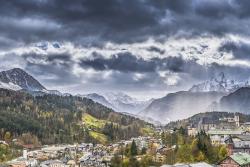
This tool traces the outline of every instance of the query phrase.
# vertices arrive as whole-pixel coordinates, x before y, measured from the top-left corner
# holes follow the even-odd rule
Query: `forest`
[[[3,140],[7,133],[10,134],[10,139],[20,139],[22,135],[29,134],[34,138],[38,138],[38,140],[34,140],[28,141],[22,140],[23,144],[37,144],[35,145],[45,144],[83,142],[89,142],[98,143],[103,142],[104,144],[122,139],[126,139],[144,134],[143,128],[151,128],[151,125],[136,118],[118,113],[88,99],[74,96],[65,96],[51,95],[33,96],[27,93],[20,91],[15,91],[0,89],[0,127],[2,128],[0,132],[0,140]],[[90,116],[94,122],[87,121],[86,116]],[[100,136],[104,136],[105,140],[104,141],[100,140]],[[101,122],[100,126],[91,126]],[[34,141],[38,141],[35,143],[31,143]]]

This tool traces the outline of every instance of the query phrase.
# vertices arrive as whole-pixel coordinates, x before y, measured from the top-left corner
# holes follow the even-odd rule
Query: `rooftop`
[[[200,162],[198,163],[187,164],[183,164],[169,165],[164,165],[160,167],[212,167],[212,165],[210,165],[204,162]]]
[[[239,135],[244,133],[246,131],[240,130],[222,130],[217,129],[213,130],[209,130],[208,133],[208,134],[219,135]]]
[[[250,155],[246,153],[236,153],[230,156],[230,157],[236,162],[240,165],[243,165],[250,164]]]

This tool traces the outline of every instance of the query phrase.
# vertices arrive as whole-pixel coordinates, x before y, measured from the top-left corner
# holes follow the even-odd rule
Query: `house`
[[[26,163],[22,161],[23,162],[13,162],[8,164],[9,167],[26,167]]]
[[[234,154],[229,156],[225,158],[225,159],[218,163],[218,166],[223,167],[250,167],[250,155],[246,153],[236,153]]]
[[[65,166],[62,161],[58,160],[48,160],[43,162],[39,165],[42,167],[65,167]]]
[[[228,137],[228,136],[232,135],[230,136],[237,135],[242,135],[246,133],[246,131],[240,130],[230,130],[216,129],[212,129],[214,130],[210,130],[206,133],[210,135],[210,138],[213,145],[218,145],[225,144],[225,142]]]
[[[231,154],[241,152],[244,153],[249,153],[250,155],[250,135],[235,135],[233,136],[229,136],[225,141],[226,145],[227,144],[229,155],[233,155]]]
[[[7,162],[8,166],[13,167],[24,167],[28,166],[30,167],[34,167],[38,165],[38,161],[35,159],[30,159],[28,160],[22,157],[20,157],[11,161]]]
[[[187,134],[188,132],[188,136],[195,136],[199,133],[198,132],[197,128],[190,126],[188,128]]]
[[[164,165],[160,167],[213,167],[213,166],[204,162],[200,162],[198,163],[186,164],[182,164],[168,165]]]

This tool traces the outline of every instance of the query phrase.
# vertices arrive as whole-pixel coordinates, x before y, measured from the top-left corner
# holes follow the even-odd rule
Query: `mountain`
[[[210,79],[204,82],[193,86],[187,91],[182,91],[174,93],[169,94],[162,98],[154,100],[146,109],[139,113],[140,116],[145,116],[164,123],[180,119],[186,118],[190,116],[201,112],[205,112],[211,110],[221,110],[225,111],[234,110],[233,112],[241,112],[250,110],[250,105],[244,101],[248,101],[247,96],[245,91],[239,94],[237,90],[248,89],[245,87],[249,87],[249,82],[238,82],[234,80],[230,80],[226,78],[225,74],[222,72],[217,76]],[[239,96],[239,98],[236,97],[231,100],[231,96]],[[244,106],[239,108],[239,103]],[[222,101],[218,104],[220,100]]]
[[[85,97],[101,104],[114,110],[118,112],[127,113],[131,114],[135,116],[140,111],[146,108],[152,101],[152,100],[145,101],[141,101],[128,95],[124,93],[119,92],[117,93],[109,92],[102,95],[95,93],[83,95],[76,95],[80,97]]]
[[[35,96],[39,96],[45,94],[52,94],[62,96],[67,96],[70,94],[64,94],[56,90],[49,90],[47,89],[33,77],[23,70],[19,68],[15,68],[10,70],[0,72],[0,88],[1,88],[18,91],[16,90],[23,90]],[[135,114],[145,108],[152,101],[140,101],[127,95],[123,93],[108,93],[104,95],[98,95],[100,94],[92,93],[94,94],[81,95],[83,96],[79,95],[77,96],[88,98],[105,106],[114,109],[115,111],[122,112],[126,112]]]
[[[114,108],[116,110],[119,112],[124,112],[133,114],[137,114],[140,111],[146,108],[152,101],[153,100],[141,101],[135,98],[128,96],[128,95],[121,92],[116,93],[110,92],[103,95],[107,100]]]
[[[110,103],[109,103],[105,97],[96,93],[90,93],[92,94],[82,95],[78,95],[76,96],[83,97],[84,97],[92,100],[105,106],[112,109],[116,110],[116,108]]]
[[[214,109],[210,107],[212,103],[220,100],[220,98],[226,93],[218,92],[199,92],[183,91],[179,91],[181,92],[171,93],[164,97],[159,99],[154,100],[147,108],[139,113],[140,116],[145,117],[149,117],[162,123],[168,123],[168,122],[177,120],[187,118],[193,115],[201,112],[205,112]]]
[[[211,79],[199,84],[193,86],[189,91],[192,92],[209,92],[213,91],[220,92],[232,92],[242,87],[250,86],[248,81],[244,82],[237,82],[234,80],[230,80],[226,78],[224,73],[222,72],[216,77],[211,78]]]
[[[75,96],[61,96],[49,94],[46,94],[42,96],[33,96],[25,92],[9,90],[0,88],[0,127],[5,131],[9,131],[13,136],[13,138],[17,138],[24,133],[28,132],[38,137],[42,144],[67,143],[81,142],[108,143],[117,140],[126,139],[146,134],[143,130],[151,130],[151,125],[143,121],[133,117],[116,112],[98,103],[96,103],[89,99]]]
[[[9,70],[0,72],[0,88],[12,90],[18,91],[16,90],[22,90],[27,92],[35,96],[46,94],[53,94],[63,96],[68,96],[69,94],[62,93],[56,90],[50,90],[46,89],[43,85],[32,76],[23,70],[19,68],[14,68]]]
[[[250,88],[248,87],[243,87],[228,95],[221,98],[219,105],[219,109],[223,111],[236,112],[246,113],[249,114],[250,112]]]
[[[32,91],[42,91],[47,89],[42,85],[34,78],[23,70],[19,68],[15,68],[10,70],[0,72],[0,87],[3,88],[15,90],[19,90],[22,89]]]

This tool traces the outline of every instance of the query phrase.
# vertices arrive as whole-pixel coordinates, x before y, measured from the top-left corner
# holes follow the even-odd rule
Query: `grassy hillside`
[[[90,136],[96,140],[100,142],[105,144],[106,143],[109,141],[109,135],[106,131],[105,133],[105,129],[109,130],[109,127],[107,126],[112,125],[115,129],[115,127],[119,127],[119,129],[124,130],[125,130],[128,128],[130,128],[130,125],[118,125],[117,123],[110,121],[106,120],[98,119],[90,115],[91,114],[84,113],[83,116],[82,121],[83,119],[83,124],[88,128]],[[154,135],[154,131],[151,125],[148,124],[147,126],[145,123],[145,126],[139,128],[140,132],[140,134],[145,135]]]

